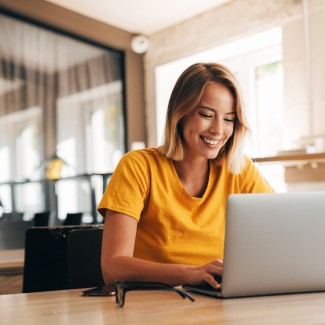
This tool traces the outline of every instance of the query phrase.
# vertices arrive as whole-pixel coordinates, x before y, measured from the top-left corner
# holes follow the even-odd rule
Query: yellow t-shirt
[[[261,175],[251,160],[247,158],[247,164],[241,174],[235,175],[228,173],[225,164],[217,166],[210,161],[210,172],[208,185],[202,198],[192,197],[187,193],[178,177],[171,160],[160,154],[156,148],[132,151],[124,155],[114,172],[98,207],[98,211],[104,216],[107,208],[130,216],[138,221],[134,253],[134,257],[156,262],[171,263],[179,263],[191,265],[201,265],[212,261],[217,258],[223,259],[226,209],[226,202],[228,195],[235,193],[273,192],[272,188]]]

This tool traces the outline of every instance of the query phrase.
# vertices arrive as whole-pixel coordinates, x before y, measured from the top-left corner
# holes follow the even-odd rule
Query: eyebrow
[[[215,109],[211,108],[207,106],[202,105],[197,107],[199,109],[201,108],[210,110],[214,112],[215,112]],[[227,115],[232,115],[236,116],[237,115],[236,112],[228,112],[224,114]]]

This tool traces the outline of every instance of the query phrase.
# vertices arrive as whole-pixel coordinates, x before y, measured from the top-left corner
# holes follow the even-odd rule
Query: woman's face
[[[228,88],[220,84],[212,83],[205,87],[201,100],[197,108],[190,114],[184,118],[182,125],[184,156],[185,159],[193,159],[197,158],[212,159],[216,158],[220,150],[226,143],[233,133],[234,127],[234,122],[236,115],[234,107],[234,98]]]

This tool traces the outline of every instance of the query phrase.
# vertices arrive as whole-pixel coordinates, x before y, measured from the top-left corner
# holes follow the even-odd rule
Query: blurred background
[[[178,0],[151,1],[147,0],[94,1],[80,0],[0,0],[0,222],[7,220],[33,221],[36,213],[47,212],[49,225],[62,225],[70,214],[82,213],[80,222],[95,224],[103,222],[95,209],[120,157],[129,150],[162,144],[165,117],[169,95],[178,76],[189,65],[196,62],[219,62],[229,67],[239,79],[252,132],[245,150],[255,161],[265,176],[278,192],[325,189],[325,42],[320,33],[325,29],[325,0],[218,0],[202,1]]]

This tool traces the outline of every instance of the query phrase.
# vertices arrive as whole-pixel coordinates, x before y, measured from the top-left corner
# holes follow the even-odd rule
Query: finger
[[[208,274],[206,277],[205,282],[212,286],[212,287],[216,289],[220,289],[221,287],[221,283],[218,282],[213,276]]]
[[[218,266],[210,264],[211,265],[208,265],[205,269],[206,272],[212,275],[215,275],[222,276],[223,271],[223,267],[222,266]]]
[[[218,260],[217,258],[216,263],[218,266],[223,266],[223,260],[219,259]]]
[[[222,267],[217,267],[213,265],[209,265],[209,266],[210,267],[205,269],[206,274],[204,278],[205,278],[204,280],[215,288],[219,288],[222,280],[222,271],[223,271]]]
[[[219,259],[216,259],[210,263],[214,265],[217,266],[223,266],[223,260]]]

